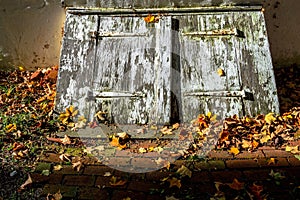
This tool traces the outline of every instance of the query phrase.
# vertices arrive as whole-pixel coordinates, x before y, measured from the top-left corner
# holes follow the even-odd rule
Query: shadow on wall
[[[22,66],[28,69],[32,69],[36,67],[46,67],[58,64],[59,58],[62,35],[63,23],[65,16],[65,11],[61,6],[60,1],[54,0],[0,0],[0,7],[0,69],[5,69],[20,66]]]
[[[11,67],[23,66],[29,69],[33,69],[37,67],[45,67],[58,65],[60,53],[63,25],[65,18],[65,12],[61,5],[61,1],[55,0],[0,0],[0,69]],[[289,66],[294,63],[300,65],[300,33],[299,35],[300,27],[298,21],[300,17],[300,5],[299,0],[260,0],[264,5],[270,44],[273,60],[274,67]],[[74,0],[76,2],[86,2],[86,0]],[[73,0],[64,0],[69,2]],[[107,2],[114,2],[112,1],[104,1]]]

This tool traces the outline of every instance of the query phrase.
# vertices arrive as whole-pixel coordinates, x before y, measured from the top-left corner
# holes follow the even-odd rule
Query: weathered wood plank
[[[90,115],[94,114],[92,111],[94,102],[88,101],[88,94],[91,90],[92,83],[91,76],[93,73],[95,56],[96,42],[89,37],[88,32],[91,31],[97,30],[98,18],[97,16],[76,16],[67,13],[62,47],[57,87],[56,106],[56,111],[62,112],[71,105],[74,105],[80,112],[80,114],[90,118]]]
[[[170,96],[171,46],[171,18],[167,17],[154,24],[148,24],[140,17],[105,17],[101,16],[100,20],[99,35],[108,35],[99,39],[97,49],[96,63],[94,75],[94,97],[103,92],[130,93],[143,93],[145,97],[130,98],[132,97],[101,98],[97,98],[97,109],[107,112],[109,120],[120,124],[133,123],[141,124],[148,123],[162,123],[169,122],[170,118]]]
[[[237,60],[240,67],[241,79],[243,82],[243,88],[247,89],[253,93],[254,101],[244,101],[245,110],[245,114],[254,116],[259,113],[263,113],[274,112],[279,113],[279,104],[277,94],[275,79],[267,34],[264,17],[262,12],[250,12],[242,13],[236,13],[234,25],[238,28],[244,31],[245,37],[244,39],[238,39],[234,47],[237,51]]]

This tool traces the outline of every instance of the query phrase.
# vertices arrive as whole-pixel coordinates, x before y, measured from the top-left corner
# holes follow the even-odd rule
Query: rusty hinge
[[[235,28],[230,28],[232,29],[223,29],[213,30],[205,31],[187,32],[183,32],[183,35],[186,36],[195,36],[201,37],[209,36],[207,37],[220,36],[229,36],[244,37],[244,33],[241,31]]]
[[[225,97],[241,97],[248,100],[254,100],[254,97],[252,93],[250,92],[244,91],[246,90],[243,90],[239,91],[214,91],[196,92],[190,92],[184,93],[184,96],[208,96]]]
[[[88,33],[89,37],[91,37],[93,39],[101,38],[106,37],[148,37],[149,35],[149,33],[124,33],[120,32],[122,33],[114,32],[104,32],[92,31]]]

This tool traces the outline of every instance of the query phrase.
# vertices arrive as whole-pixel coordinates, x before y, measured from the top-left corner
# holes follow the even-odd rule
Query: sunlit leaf
[[[78,172],[81,170],[84,165],[83,164],[81,161],[77,161],[77,162],[72,163],[72,168]]]
[[[183,165],[175,172],[181,175],[179,176],[185,177],[183,176],[188,176],[190,179],[192,175],[192,171],[185,166]]]
[[[52,170],[59,171],[63,168],[62,165],[56,165],[52,168],[54,169]]]
[[[231,147],[229,151],[228,152],[233,154],[236,155],[240,153],[238,152],[240,152],[238,148],[234,147]]]
[[[265,120],[267,124],[270,124],[277,119],[274,117],[274,113],[269,113],[265,116]]]
[[[20,186],[19,190],[24,190],[26,186],[30,185],[31,183],[32,185],[32,181],[33,182],[31,177],[28,173],[28,179]]]
[[[66,145],[67,144],[71,144],[71,140],[66,134],[63,139],[61,141],[62,144]]]
[[[273,165],[271,164],[275,165],[276,160],[274,159],[276,158],[270,158],[267,163],[267,165]]]
[[[262,143],[262,144],[267,142],[271,139],[270,135],[265,135],[260,139],[260,143]]]
[[[144,17],[144,21],[147,23],[155,23],[159,21],[160,17],[161,16],[155,16],[151,14],[148,14],[148,16]]]
[[[294,154],[299,153],[298,146],[299,145],[295,146],[286,146],[285,151],[286,151],[290,152]]]
[[[147,151],[145,148],[141,147],[139,149],[139,153],[146,153]]]
[[[217,68],[217,74],[220,76],[225,76],[225,73],[223,69],[219,68],[218,70]]]
[[[5,127],[6,129],[6,133],[9,133],[17,130],[16,124],[10,124]]]

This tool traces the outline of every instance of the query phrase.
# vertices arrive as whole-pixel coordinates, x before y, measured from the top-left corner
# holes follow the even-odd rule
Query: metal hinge
[[[188,32],[184,32],[183,35],[186,36],[194,36],[199,37],[204,36],[202,37],[209,36],[211,37],[216,36],[231,36],[244,37],[244,33],[241,31],[235,28],[231,28],[233,29],[222,29],[214,30],[204,31]]]
[[[104,32],[92,31],[88,33],[89,37],[91,37],[93,39],[101,38],[106,37],[145,37],[149,36],[149,33],[125,33],[119,32],[121,33],[115,32]]]
[[[98,94],[93,97],[98,98],[125,98],[123,97],[132,98],[143,98],[147,96],[144,93],[140,92],[136,92],[132,93],[128,92],[124,92],[120,91],[122,92],[104,92],[96,93]]]
[[[254,100],[254,98],[253,94],[244,90],[240,90],[242,91],[215,91],[197,92],[190,92],[184,93],[184,96],[207,96],[224,97],[241,97],[248,100]]]

